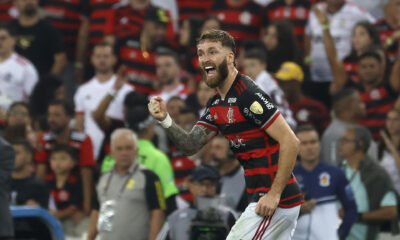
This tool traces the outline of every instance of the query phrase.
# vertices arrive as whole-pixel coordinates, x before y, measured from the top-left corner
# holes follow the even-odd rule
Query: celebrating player
[[[204,79],[208,86],[217,89],[217,94],[209,100],[206,111],[190,132],[188,133],[173,122],[166,110],[165,101],[159,97],[152,98],[149,105],[149,110],[155,119],[159,120],[161,125],[165,128],[170,139],[176,143],[180,149],[188,155],[192,155],[198,151],[220,131],[230,141],[230,147],[244,168],[246,188],[250,202],[246,209],[231,230],[227,239],[290,239],[294,231],[301,204],[303,200],[299,187],[292,173],[299,146],[299,141],[267,94],[257,87],[253,81],[246,76],[240,74],[235,67],[235,43],[233,39],[227,32],[219,30],[213,30],[203,33],[197,42],[197,50],[200,66],[204,74]]]

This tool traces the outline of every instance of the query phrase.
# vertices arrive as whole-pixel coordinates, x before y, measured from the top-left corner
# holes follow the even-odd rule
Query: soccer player
[[[244,168],[246,187],[250,203],[244,212],[233,227],[227,239],[290,239],[293,234],[300,208],[300,204],[304,202],[298,185],[292,173],[299,147],[299,141],[267,94],[262,91],[251,79],[239,73],[235,66],[235,43],[233,39],[227,32],[219,30],[209,30],[200,37],[197,44],[197,50],[200,66],[204,74],[204,78],[207,85],[217,90],[217,94],[208,102],[206,111],[189,133],[178,126],[168,114],[164,100],[159,97],[152,98],[149,104],[149,111],[160,123],[166,130],[168,135],[186,155],[192,155],[198,151],[220,131],[230,141],[230,147]]]

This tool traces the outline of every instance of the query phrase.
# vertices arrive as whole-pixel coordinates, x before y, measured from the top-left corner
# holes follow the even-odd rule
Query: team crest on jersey
[[[326,172],[324,172],[320,174],[319,177],[320,182],[319,180],[319,182],[320,186],[325,187],[329,186],[330,184],[330,175]]]
[[[234,115],[234,111],[233,108],[229,108],[227,114],[228,123],[234,123],[235,121]]]
[[[250,111],[256,114],[261,114],[263,113],[263,109],[260,103],[256,101],[255,101],[251,104],[250,109]]]

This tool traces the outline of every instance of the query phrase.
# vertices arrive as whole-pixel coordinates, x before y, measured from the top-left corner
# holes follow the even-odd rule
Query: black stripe
[[[153,65],[137,62],[130,60],[121,58],[121,63],[125,64],[128,68],[135,69],[147,72],[151,74],[155,75],[155,66]]]
[[[192,173],[192,169],[194,168],[192,168],[188,170],[174,170],[174,177],[177,179],[184,178],[188,176]]]
[[[221,23],[221,28],[228,32],[230,31],[241,32],[244,34],[258,34],[258,30],[259,30],[258,26],[244,25],[239,22],[235,23]]]
[[[81,9],[81,3],[76,4],[70,3],[66,1],[51,1],[47,3],[46,2],[44,7],[59,7],[67,9],[71,11],[76,11],[74,12],[80,13]]]

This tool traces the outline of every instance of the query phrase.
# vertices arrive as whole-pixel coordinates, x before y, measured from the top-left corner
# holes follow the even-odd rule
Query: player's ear
[[[228,63],[230,64],[234,64],[235,58],[235,57],[233,52],[229,52],[228,57]]]

